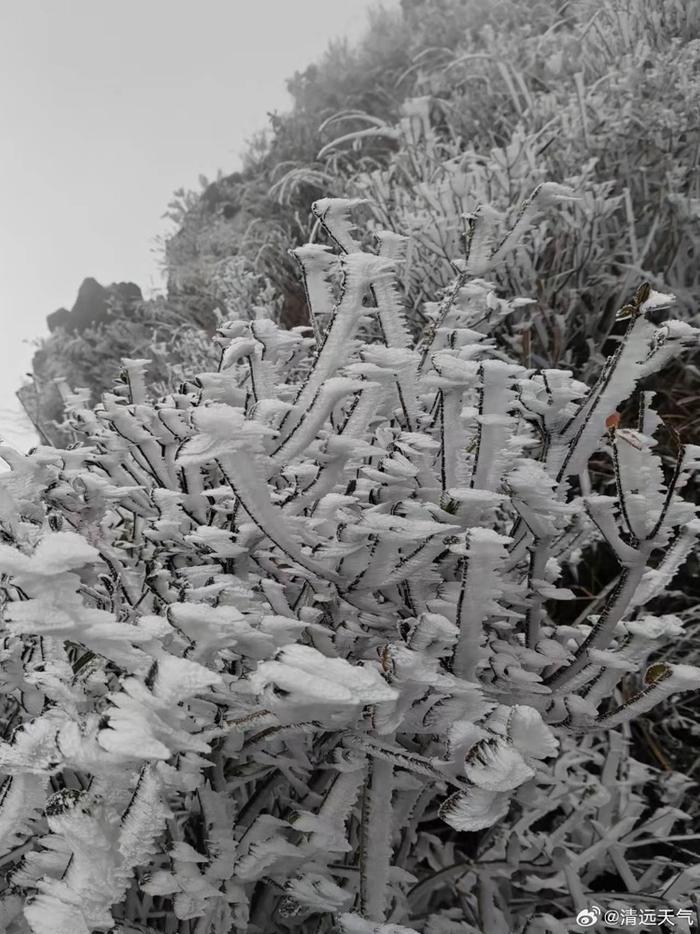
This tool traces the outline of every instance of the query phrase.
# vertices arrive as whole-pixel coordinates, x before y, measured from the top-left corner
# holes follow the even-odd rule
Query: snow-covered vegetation
[[[163,247],[169,288],[166,300],[150,303],[140,315],[122,315],[80,334],[57,330],[40,345],[33,366],[37,393],[28,397],[45,437],[61,443],[59,403],[51,380],[60,375],[73,387],[89,387],[94,401],[113,384],[122,356],[143,356],[149,328],[157,330],[157,344],[167,344],[167,360],[190,366],[197,343],[192,326],[209,326],[218,306],[226,317],[250,317],[254,306],[263,305],[286,326],[306,323],[307,312],[288,248],[304,244],[311,229],[310,204],[324,196],[366,197],[380,226],[411,236],[412,252],[400,285],[411,327],[423,326],[422,305],[450,282],[463,251],[464,220],[479,202],[500,213],[523,201],[539,182],[552,181],[575,187],[578,199],[553,215],[544,215],[525,249],[511,252],[493,278],[506,295],[524,294],[536,299],[531,319],[515,334],[504,324],[510,352],[526,366],[566,366],[587,383],[597,376],[618,309],[642,280],[676,296],[678,318],[695,314],[700,296],[700,193],[697,128],[700,124],[700,4],[678,0],[403,0],[389,10],[375,12],[366,36],[355,50],[337,43],[288,82],[294,105],[288,114],[273,114],[268,131],[249,146],[241,171],[202,182],[199,192],[180,191],[167,212],[175,227]],[[670,369],[658,385],[659,401],[674,427],[698,431],[692,402],[700,396],[698,369],[687,365]],[[161,386],[164,369],[156,358],[148,379]]]
[[[294,250],[312,322],[286,331],[264,312],[221,322],[213,340],[218,362],[208,371],[186,373],[177,389],[156,397],[149,391],[147,359],[125,359],[119,383],[94,407],[87,391],[65,392],[70,445],[1,453],[13,470],[0,478],[0,591],[2,598],[0,792],[0,927],[14,934],[300,932],[356,934],[529,934],[575,930],[575,914],[593,901],[615,905],[643,893],[657,905],[686,909],[700,870],[691,848],[656,858],[655,847],[682,834],[693,782],[676,772],[660,774],[630,753],[630,721],[698,686],[700,668],[665,659],[666,647],[681,637],[683,618],[658,609],[659,600],[693,549],[700,526],[689,490],[700,447],[678,444],[672,457],[660,450],[664,429],[647,382],[697,345],[698,330],[672,316],[673,297],[638,281],[617,313],[620,340],[587,386],[566,369],[523,365],[494,333],[527,318],[531,298],[494,289],[493,279],[525,245],[535,222],[569,208],[572,189],[545,181],[511,211],[472,210],[452,279],[422,305],[423,325],[406,316],[399,284],[409,276],[416,243],[374,223],[355,225],[363,204],[329,197],[316,202],[314,241]],[[609,582],[582,602],[576,586],[600,552],[608,556]]]
[[[34,384],[20,394],[42,442],[26,455],[3,445],[0,494],[0,931],[16,934],[412,934],[567,934],[581,910],[657,907],[687,934],[700,874],[697,737],[700,733],[697,542],[699,221],[700,5],[678,0],[402,0],[397,10],[378,11],[357,50],[338,44],[288,83],[294,106],[249,146],[241,171],[177,194],[168,211],[175,227],[163,245],[168,292],[72,330],[57,325],[33,358]]]

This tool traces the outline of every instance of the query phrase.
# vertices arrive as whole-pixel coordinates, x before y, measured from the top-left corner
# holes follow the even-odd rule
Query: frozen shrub
[[[306,191],[315,178],[347,196],[368,198],[380,226],[412,234],[412,260],[402,280],[410,323],[419,324],[423,303],[454,276],[454,261],[463,257],[465,218],[480,203],[505,213],[545,179],[573,186],[580,197],[554,217],[542,219],[530,243],[509,254],[493,280],[510,295],[525,290],[537,301],[532,319],[515,331],[505,327],[519,361],[536,367],[568,367],[588,383],[598,373],[602,348],[614,325],[615,312],[639,280],[649,280],[656,289],[676,295],[679,319],[691,319],[698,306],[698,194],[696,165],[700,111],[700,8],[674,0],[584,0],[523,4],[516,0],[489,3],[423,0],[413,31],[425,41],[395,85],[397,97],[394,117],[348,105],[321,126],[326,140],[313,163],[299,163],[283,173],[275,188],[281,201],[294,205],[297,190]],[[431,7],[450,28],[456,44],[437,42],[425,27]],[[677,379],[695,396],[696,371],[684,370]],[[668,393],[665,408],[677,408],[682,392]],[[678,421],[693,423],[679,411]]]
[[[427,309],[429,324],[415,343],[403,318],[394,279],[407,243],[394,233],[378,232],[376,252],[360,249],[346,201],[326,199],[313,208],[338,250],[312,243],[296,251],[316,329],[281,330],[270,318],[229,322],[216,335],[221,364],[156,401],[147,394],[144,360],[126,359],[121,383],[94,409],[80,392],[69,398],[74,428],[86,441],[66,451],[42,446],[25,456],[3,449],[12,471],[0,480],[3,740],[0,744],[1,927],[16,934],[85,934],[90,931],[274,932],[564,932],[592,896],[615,898],[595,880],[615,875],[622,895],[642,889],[663,905],[681,906],[699,871],[670,858],[651,865],[637,854],[683,819],[684,780],[670,775],[650,806],[642,788],[651,771],[626,755],[624,724],[659,700],[696,686],[700,669],[657,660],[658,649],[681,631],[678,617],[653,615],[647,607],[675,576],[700,531],[695,506],[680,495],[700,452],[689,445],[668,465],[654,452],[658,420],[642,381],[696,342],[697,330],[682,321],[651,322],[673,299],[642,284],[619,316],[627,328],[597,381],[588,388],[566,371],[525,369],[498,349],[489,331],[526,300],[498,298],[486,277],[522,234],[473,220],[467,256],[453,284]],[[560,608],[575,596],[566,582],[600,541],[614,554],[617,569],[610,585],[573,621],[564,622]],[[559,185],[545,184],[534,195],[541,208],[569,196]],[[617,410],[636,395],[639,421],[623,426]],[[608,484],[588,471],[593,457],[610,465]]]

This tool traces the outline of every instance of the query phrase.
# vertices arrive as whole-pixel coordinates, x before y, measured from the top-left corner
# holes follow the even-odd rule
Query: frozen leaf
[[[30,557],[7,545],[0,544],[0,570],[15,577],[19,583],[32,583],[37,578],[52,577],[83,566],[98,559],[100,553],[80,535],[73,532],[45,533]]]
[[[543,722],[542,717],[538,711],[531,707],[520,705],[514,705],[510,712],[507,724],[507,731],[509,739],[517,750],[527,759],[545,759],[556,755],[559,745],[555,736],[548,726]]]
[[[263,662],[250,678],[252,684],[259,690],[267,683],[274,683],[277,687],[290,694],[295,702],[319,703],[322,708],[325,700],[329,706],[375,703],[394,700],[398,694],[384,680],[375,668],[355,666],[340,658],[328,658],[309,646],[294,645],[283,648],[277,655],[275,661]]]
[[[498,739],[486,739],[478,742],[469,752],[465,764],[465,771],[468,779],[474,784],[485,790],[496,792],[504,792],[513,790],[521,784],[533,777],[534,771],[525,761],[522,755],[517,749]]]
[[[493,826],[507,814],[510,806],[510,795],[506,792],[497,792],[471,785],[467,790],[453,794],[442,803],[439,810],[440,817],[454,829],[460,831],[473,832]]]
[[[331,880],[318,873],[310,872],[301,877],[292,880],[288,883],[286,891],[295,901],[306,908],[319,912],[336,912],[348,907],[353,898],[353,893],[343,889]]]

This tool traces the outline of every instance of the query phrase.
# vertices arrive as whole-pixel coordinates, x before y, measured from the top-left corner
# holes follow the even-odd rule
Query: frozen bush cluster
[[[79,391],[70,397],[71,425],[82,441],[66,451],[42,446],[25,456],[4,448],[11,471],[0,480],[0,688],[5,736],[0,745],[1,928],[14,934],[175,931],[191,934],[292,931],[354,934],[567,932],[595,877],[612,869],[626,886],[674,906],[693,888],[698,869],[636,863],[634,848],[681,821],[682,780],[670,780],[651,809],[641,793],[647,769],[625,754],[624,724],[665,697],[697,686],[699,669],[657,661],[659,649],[680,632],[680,619],[647,610],[692,550],[700,524],[682,489],[700,462],[700,448],[681,447],[674,465],[655,452],[660,421],[641,382],[697,341],[697,330],[682,321],[653,322],[673,300],[642,285],[620,315],[627,328],[596,383],[588,388],[561,369],[528,370],[512,361],[489,335],[527,300],[499,298],[486,276],[518,242],[535,212],[570,196],[560,185],[543,184],[504,232],[477,212],[470,218],[467,256],[454,283],[425,310],[430,322],[416,343],[404,320],[394,275],[405,259],[405,238],[380,230],[373,253],[359,244],[347,201],[327,199],[313,206],[334,247],[313,243],[296,250],[314,326],[283,331],[269,318],[229,322],[216,333],[221,364],[157,401],[147,397],[144,360],[125,360],[122,382],[93,410]],[[603,541],[618,565],[612,584],[567,623],[558,615],[588,549]],[[592,482],[588,466],[594,457],[609,464],[612,485]],[[631,397],[639,401],[638,421],[624,427],[618,412]]]

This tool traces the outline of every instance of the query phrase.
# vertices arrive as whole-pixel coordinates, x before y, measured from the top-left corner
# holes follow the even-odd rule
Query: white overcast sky
[[[213,179],[218,169],[236,171],[246,139],[267,125],[266,112],[290,107],[284,80],[317,59],[331,39],[346,36],[353,40],[363,33],[367,9],[378,5],[377,0],[0,0],[0,436],[24,449],[33,435],[21,430],[14,392],[29,368],[31,341],[45,333],[45,316],[60,306],[72,307],[81,280],[90,275],[104,284],[125,280],[136,281],[145,292],[161,286],[154,241],[169,225],[161,218],[174,191],[180,187],[197,189],[199,173]],[[394,6],[398,0],[384,0],[384,6]]]

